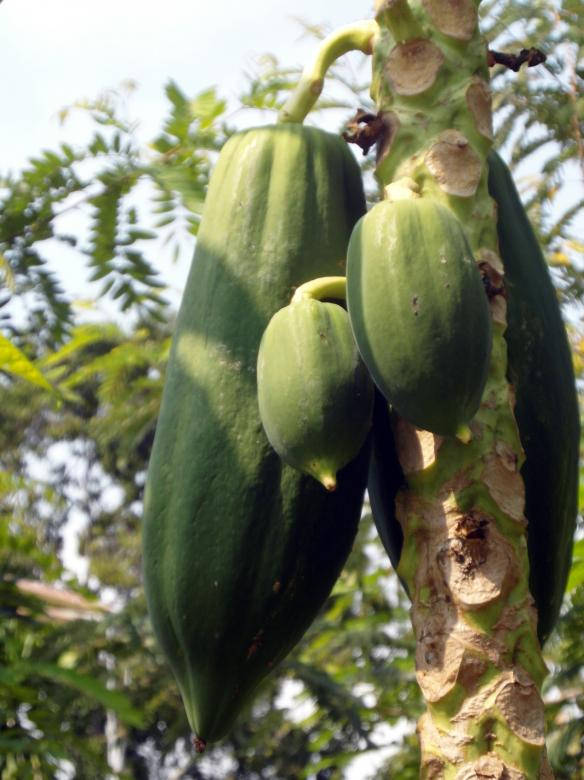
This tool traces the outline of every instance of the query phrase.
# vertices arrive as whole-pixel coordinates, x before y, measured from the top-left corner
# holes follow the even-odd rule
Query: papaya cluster
[[[468,424],[478,409],[487,378],[491,345],[491,322],[486,291],[459,219],[447,208],[404,187],[409,196],[380,202],[357,222],[349,239],[346,285],[347,315],[340,305],[296,294],[290,305],[273,316],[261,342],[258,364],[259,409],[268,439],[283,460],[319,480],[328,490],[336,487],[336,472],[353,458],[364,443],[373,414],[373,381],[397,414],[414,425],[437,434],[468,436]],[[308,287],[318,296],[318,280]],[[323,280],[322,295],[327,295],[327,280]]]
[[[301,638],[326,600],[351,550],[368,485],[379,533],[393,562],[399,560],[401,536],[392,505],[403,480],[391,433],[390,412],[441,435],[459,435],[478,409],[488,370],[491,337],[488,304],[483,284],[459,222],[447,208],[417,197],[379,203],[367,213],[360,169],[342,139],[319,129],[292,123],[249,129],[231,137],[222,150],[211,179],[194,257],[177,320],[145,492],[143,534],[144,583],[152,625],[180,688],[197,749],[225,735],[260,683]],[[518,201],[505,202],[509,188],[499,159],[493,168],[501,193],[502,250],[514,256],[506,270],[515,286],[515,271],[531,279],[530,293],[520,281],[510,294],[509,371],[517,390],[519,426],[529,465],[526,476],[528,520],[540,529],[548,550],[531,541],[530,554],[539,583],[531,582],[545,633],[557,615],[560,600],[540,582],[564,582],[574,517],[574,400],[569,349],[549,276],[541,257],[517,256],[515,241],[525,250],[527,225],[517,219]],[[302,296],[294,293],[320,277],[346,277],[346,299],[327,288]],[[534,390],[532,382],[549,356],[556,371]],[[523,333],[526,324],[538,333],[526,345]],[[548,410],[562,407],[565,416],[559,421]],[[537,285],[538,307],[531,307]]]

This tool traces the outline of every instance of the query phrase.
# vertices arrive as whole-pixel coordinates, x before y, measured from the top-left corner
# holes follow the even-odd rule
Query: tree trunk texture
[[[553,777],[545,752],[544,711],[540,690],[546,671],[537,637],[535,607],[529,591],[523,480],[519,472],[524,458],[513,413],[513,391],[506,379],[506,302],[503,291],[490,297],[493,339],[489,377],[478,414],[471,423],[472,438],[469,443],[420,430],[398,418],[394,431],[407,486],[398,494],[396,512],[405,536],[398,572],[412,596],[412,621],[417,643],[416,675],[428,707],[418,725],[421,748],[421,777],[436,780],[512,780]],[[375,16],[381,30],[374,47],[372,91],[383,125],[383,141],[378,145],[377,174],[389,197],[400,197],[409,187],[448,206],[462,222],[477,263],[495,291],[504,287],[503,265],[498,253],[495,206],[488,194],[486,157],[492,142],[492,120],[486,45],[478,32],[478,0],[377,0]]]

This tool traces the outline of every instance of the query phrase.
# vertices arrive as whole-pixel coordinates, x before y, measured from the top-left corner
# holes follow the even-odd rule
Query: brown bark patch
[[[515,387],[512,383],[508,383],[508,402],[512,411],[514,412],[516,404],[516,392]]]
[[[471,147],[467,138],[460,132],[452,128],[441,133],[430,147],[425,156],[425,162],[428,168],[437,181],[441,189],[448,194],[463,197],[472,197],[476,192],[482,173],[482,163],[480,158]]]
[[[444,766],[443,762],[436,758],[432,758],[425,762],[424,763],[424,776],[425,780],[443,780],[444,776]]]
[[[536,686],[523,669],[517,667],[503,672],[489,684],[479,689],[476,694],[467,697],[458,713],[451,718],[451,726],[458,732],[466,732],[469,723],[485,717],[488,712],[494,713],[498,710],[498,719],[504,718],[508,726],[521,739],[536,746],[544,746],[544,731],[543,705]],[[520,701],[514,701],[520,692],[522,697]],[[531,709],[530,713],[525,710]]]
[[[479,77],[475,77],[468,88],[466,94],[467,105],[474,120],[477,131],[483,136],[489,140],[493,140],[492,109],[491,92],[487,83]]]
[[[372,146],[379,143],[385,138],[387,130],[382,114],[373,114],[362,109],[358,109],[356,113],[347,123],[346,130],[342,135],[345,141],[359,146],[362,150],[365,156]]]
[[[435,461],[439,450],[444,438],[418,428],[399,417],[394,430],[398,455],[402,469],[405,475],[421,471],[431,466]]]
[[[525,525],[524,510],[525,502],[524,483],[518,471],[510,471],[508,467],[508,461],[495,454],[487,456],[482,474],[482,481],[487,487],[492,498],[504,513],[513,519]]]
[[[502,274],[488,262],[479,259],[478,266],[479,270],[487,296],[491,299],[498,295],[505,296],[504,278]]]
[[[477,513],[469,513],[460,520],[453,536],[443,543],[438,554],[438,561],[445,580],[456,603],[467,609],[475,609],[483,607],[499,598],[504,589],[512,564],[511,552],[501,536],[494,530],[491,520]]]
[[[459,518],[457,522],[455,531],[456,535],[462,539],[484,541],[487,537],[490,520],[488,517],[477,512],[471,511]]]
[[[501,260],[496,253],[485,249],[482,249],[477,252],[477,263],[481,276],[482,281],[490,304],[491,314],[494,321],[502,325],[506,325],[506,314],[507,310],[505,284],[504,283],[504,269]]]
[[[443,770],[447,763],[456,764],[460,763],[462,753],[472,740],[467,734],[456,728],[452,729],[448,732],[438,730],[429,713],[425,713],[419,720],[417,729],[419,737],[422,755],[422,768],[421,777],[426,778],[426,767],[440,764]],[[436,775],[436,777],[443,777],[443,775]]]
[[[505,272],[502,260],[497,253],[482,247],[477,251],[476,256],[477,263],[486,292],[489,299],[492,317],[497,322],[505,326],[507,325],[506,314],[507,309],[506,298],[507,297],[504,278]],[[496,206],[493,209],[493,219],[496,219]]]
[[[500,440],[495,443],[495,450],[500,459],[503,466],[510,472],[518,472],[518,456],[512,447],[503,441]]]
[[[456,627],[456,634],[460,642],[482,656],[496,666],[501,666],[503,656],[507,653],[504,641],[505,638],[495,633],[491,634],[485,634],[478,631],[463,620],[459,620]]]
[[[499,757],[494,754],[488,754],[480,758],[475,762],[470,765],[466,765],[459,770],[456,775],[456,780],[526,780],[524,774],[508,766],[501,761]]]
[[[503,262],[499,255],[495,252],[486,248],[479,248],[476,253],[477,260],[479,267],[482,265],[489,266],[492,271],[498,275],[493,280],[496,284],[501,284],[505,273]],[[495,217],[495,212],[492,216]]]
[[[464,655],[464,647],[451,637],[441,634],[428,633],[418,638],[416,649],[416,676],[424,697],[427,701],[434,702],[438,701],[450,691],[456,683],[459,669]]]
[[[412,624],[417,641],[421,641],[422,637],[427,637],[453,634],[457,627],[458,615],[456,607],[447,591],[443,588],[443,583],[439,575],[432,577],[432,566],[425,565],[422,576],[417,578],[417,594],[420,586],[428,588],[429,596],[423,600],[419,599],[416,602],[416,608],[412,613]]]
[[[396,497],[396,517],[405,529],[409,527],[412,532],[412,525],[416,526],[414,532],[418,537],[417,542],[420,546],[427,546],[431,538],[434,544],[439,543],[445,538],[447,531],[447,515],[449,510],[436,500],[426,500],[409,490],[401,490]]]
[[[507,300],[501,295],[496,295],[489,303],[491,315],[494,322],[505,326],[507,323]]]
[[[525,621],[526,614],[530,624],[535,632],[537,624],[537,612],[534,605],[533,597],[528,593],[526,601],[511,605],[507,605],[493,628],[494,633],[503,637],[517,630]]]
[[[477,26],[478,16],[474,4],[469,0],[422,0],[424,8],[439,31],[458,40],[467,41],[471,39]]]
[[[471,651],[458,641],[455,636],[440,634],[428,634],[423,636],[418,640],[416,653],[416,675],[419,685],[426,700],[432,702],[437,702],[449,693],[456,684],[462,685],[468,693],[472,693],[476,688],[481,677],[486,671],[488,664],[488,660]]]
[[[537,746],[543,746],[545,729],[544,707],[538,689],[534,683],[523,670],[517,669],[513,680],[508,681],[502,688],[496,698],[496,705],[502,714],[511,730],[524,741]]]
[[[385,75],[392,89],[398,94],[404,96],[409,96],[421,94],[432,86],[445,59],[441,50],[433,43],[426,39],[415,39],[396,45],[390,53],[385,68]]]

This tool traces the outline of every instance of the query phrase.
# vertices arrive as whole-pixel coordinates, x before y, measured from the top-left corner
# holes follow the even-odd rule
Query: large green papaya
[[[337,488],[337,471],[354,459],[365,442],[370,429],[373,404],[373,384],[357,350],[346,310],[336,303],[322,301],[307,297],[293,302],[275,314],[263,335],[258,356],[258,397],[260,416],[269,441],[284,461],[315,478],[330,490]]]
[[[488,301],[477,268],[460,222],[450,210],[431,199],[415,197],[378,203],[356,225],[349,243],[347,277],[347,302],[351,323],[359,350],[377,386],[400,415],[416,426],[443,435],[454,435],[476,414],[486,381],[491,345],[491,328]]]
[[[497,153],[489,154],[489,190],[497,205],[497,226],[500,251],[504,266],[508,324],[505,336],[508,349],[508,379],[514,387],[516,400],[515,413],[525,458],[521,472],[525,484],[530,570],[530,588],[538,610],[538,636],[543,644],[557,621],[571,563],[571,552],[577,515],[580,420],[570,349],[556,295],[546,263],[507,166]],[[373,425],[373,444],[368,486],[374,520],[394,567],[399,561],[403,537],[395,515],[394,500],[404,480],[395,451],[389,410],[386,404],[377,404]]]
[[[264,435],[257,404],[256,365],[260,338],[272,315],[289,301],[296,287],[317,276],[343,274],[349,232],[366,207],[358,165],[341,139],[317,129],[293,124],[258,128],[236,134],[224,145],[211,180],[190,272],[177,320],[145,491],[143,531],[143,567],[148,608],[156,635],[177,680],[198,748],[225,735],[259,683],[300,639],[327,597],[351,549],[361,512],[368,460],[367,448],[341,472],[338,490],[329,494],[314,480],[283,464]]]

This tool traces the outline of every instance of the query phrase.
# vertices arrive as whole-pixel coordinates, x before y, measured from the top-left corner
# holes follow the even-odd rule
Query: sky
[[[153,134],[166,107],[162,86],[172,77],[189,95],[214,84],[227,96],[234,94],[244,70],[253,68],[255,58],[266,52],[275,52],[284,64],[302,65],[314,48],[314,41],[300,40],[302,32],[294,17],[318,24],[327,23],[331,29],[371,15],[372,0],[357,3],[343,0],[167,0],[163,3],[150,3],[139,0],[4,0],[0,6],[0,72],[2,76],[3,119],[0,129],[0,170],[18,169],[37,149],[51,147],[64,138],[72,139],[83,130],[80,125],[59,126],[58,110],[84,98],[90,98],[131,78],[139,85],[132,104],[135,115],[140,118],[146,138]]]
[[[373,0],[214,0],[165,0],[164,4],[138,0],[5,0],[0,3],[0,72],[2,76],[2,118],[0,122],[0,172],[17,171],[39,150],[55,148],[61,141],[82,145],[94,128],[82,112],[71,112],[64,127],[59,120],[59,111],[83,99],[93,99],[106,90],[115,89],[130,79],[138,85],[130,101],[130,114],[139,120],[138,138],[146,144],[156,134],[169,105],[163,87],[171,78],[190,96],[214,84],[223,97],[234,98],[245,81],[244,72],[253,72],[262,53],[274,52],[282,65],[302,66],[310,59],[315,49],[314,39],[304,35],[298,19],[330,29],[372,16]],[[73,293],[82,298],[87,286],[82,264],[59,248],[58,262],[67,269],[63,277]],[[168,297],[177,304],[193,253],[190,245],[175,269],[162,268],[172,288]],[[97,294],[95,285],[87,297]],[[568,198],[572,197],[572,190],[565,189]]]
[[[130,97],[129,114],[139,121],[138,139],[146,144],[157,134],[168,108],[163,86],[172,78],[188,96],[214,85],[225,99],[235,98],[245,81],[244,73],[256,71],[258,58],[268,52],[275,53],[283,65],[303,66],[315,50],[315,40],[305,35],[298,20],[324,26],[327,31],[372,15],[373,0],[358,3],[345,0],[166,0],[163,4],[133,0],[4,0],[0,4],[0,63],[3,109],[0,125],[0,173],[17,172],[40,150],[54,148],[64,141],[74,146],[84,144],[95,127],[82,112],[71,111],[64,126],[59,119],[60,111],[80,101],[89,100],[130,80],[138,86]],[[73,299],[92,299],[100,288],[87,285],[87,274],[75,251],[49,246],[44,251]],[[178,306],[193,251],[188,245],[175,267],[164,263],[161,271],[169,286],[165,297]],[[87,227],[75,213],[68,216],[67,231],[79,234]],[[100,300],[95,316],[113,316],[115,308]]]

